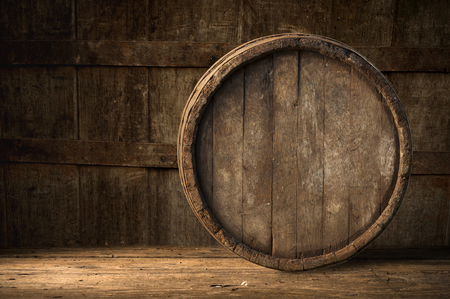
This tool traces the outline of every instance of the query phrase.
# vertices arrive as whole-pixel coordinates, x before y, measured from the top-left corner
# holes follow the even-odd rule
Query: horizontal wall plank
[[[19,162],[46,163],[66,164],[97,165],[144,167],[177,168],[176,149],[176,145],[168,144],[144,143],[107,142],[68,140],[48,140],[26,139],[0,139],[0,161]]]
[[[184,42],[125,42],[103,41],[11,41],[7,42],[0,42],[0,52],[4,54],[0,55],[0,65],[20,64],[31,65],[93,65],[116,66],[145,66],[168,67],[210,67],[217,59],[239,45],[232,43],[206,43]]]
[[[450,72],[450,48],[418,48],[396,47],[355,47],[356,50],[363,55],[377,67],[380,71],[387,72]]]
[[[0,58],[0,65],[98,65],[131,66],[180,67],[208,67],[229,51],[238,46],[238,43],[175,42],[145,42],[87,41],[5,41],[0,43],[0,50],[3,54]],[[382,71],[389,72],[450,72],[450,48],[424,48],[388,47],[354,47],[359,52],[365,56]]]
[[[450,175],[450,152],[414,151],[413,154],[412,170],[412,174],[433,174]]]
[[[0,161],[11,162],[44,163],[90,165],[120,166],[141,167],[172,168],[177,168],[177,153],[176,144],[162,143],[144,143],[110,142],[85,141],[73,140],[49,140],[27,139],[12,139],[0,138]],[[418,175],[431,174],[450,175],[450,152],[434,151],[413,151],[413,160],[412,175]]]

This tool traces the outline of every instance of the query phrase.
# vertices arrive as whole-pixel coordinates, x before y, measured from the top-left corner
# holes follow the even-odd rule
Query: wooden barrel
[[[181,180],[187,199],[196,216],[214,237],[223,245],[249,261],[271,268],[294,271],[311,269],[347,260],[363,249],[380,234],[392,219],[404,196],[410,176],[412,152],[410,131],[406,116],[395,91],[383,75],[367,60],[348,46],[329,38],[299,34],[286,34],[265,37],[246,43],[227,54],[209,69],[200,80],[193,91],[184,110],[178,138],[178,161]]]

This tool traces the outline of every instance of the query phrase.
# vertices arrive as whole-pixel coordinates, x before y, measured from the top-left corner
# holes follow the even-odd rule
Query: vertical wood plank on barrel
[[[323,235],[324,253],[332,252],[347,245],[348,241],[349,205],[349,195],[348,184],[351,179],[350,166],[350,162],[348,151],[350,141],[348,132],[350,128],[349,119],[350,77],[350,67],[335,59],[326,58],[325,91],[324,142],[324,187],[323,210]]]
[[[79,208],[79,183],[77,165],[63,165],[16,163],[5,163],[6,212],[8,220],[7,226],[8,246],[16,247],[25,246],[76,246],[80,244],[80,236],[79,223],[80,219]]]
[[[213,194],[212,201],[213,213],[228,232],[240,241],[242,240],[242,181],[243,133],[244,85],[244,70],[241,69],[227,79],[220,90],[214,95],[214,107],[213,111],[214,119],[213,132],[214,130],[213,147]]]
[[[210,208],[213,209],[213,103],[210,102],[203,115],[198,129],[197,136],[195,154],[196,168],[200,189],[205,201]]]
[[[88,166],[80,166],[80,193],[81,237],[82,245],[86,246],[107,245],[119,245],[144,244],[144,231],[148,208],[147,172],[146,168],[116,167]]]
[[[298,170],[297,237],[297,256],[300,257],[316,256],[322,254],[323,246],[322,234],[323,228],[322,215],[324,175],[324,164],[323,160],[324,148],[324,114],[325,94],[324,89],[325,71],[324,56],[318,53],[306,51],[300,52],[299,73],[298,139],[298,163],[296,166]]]
[[[349,225],[349,242],[353,241],[371,225],[373,224],[380,215],[381,196],[386,190],[380,190],[380,178],[381,174],[379,154],[379,148],[381,144],[381,140],[390,136],[385,136],[393,133],[385,131],[380,122],[383,114],[385,114],[382,108],[380,96],[374,86],[358,71],[352,68],[351,73],[350,121],[349,136],[350,134],[350,142],[348,150],[350,161],[349,177],[353,178],[349,181],[350,212]]]
[[[272,132],[273,128],[272,119],[272,57],[268,56],[255,62],[245,69],[244,120],[244,141],[243,164],[243,242],[255,250],[271,255],[272,239],[272,215]]]
[[[298,142],[297,137],[298,76],[298,51],[274,53],[273,60],[273,117],[274,121],[273,134],[273,192],[272,233],[273,237],[272,252],[272,256],[287,258],[296,258],[297,252],[297,146]]]

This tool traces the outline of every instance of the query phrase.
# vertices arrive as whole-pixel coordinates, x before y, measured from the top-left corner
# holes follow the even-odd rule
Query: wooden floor
[[[242,259],[222,248],[108,248],[70,249],[0,249],[0,298],[141,298],[145,297],[172,298],[210,298],[225,297],[268,298],[322,298],[329,297],[338,298],[347,297],[370,298],[450,298],[450,249],[444,249],[428,251],[416,250],[366,251],[348,262],[335,266],[308,272],[290,273],[264,268]]]

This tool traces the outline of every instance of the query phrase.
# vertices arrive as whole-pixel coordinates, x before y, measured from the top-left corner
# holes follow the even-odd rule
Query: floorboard
[[[203,248],[141,247],[109,248],[0,249],[0,298],[140,298],[144,297],[171,298],[210,298],[214,297],[281,298],[337,298],[358,296],[364,298],[450,298],[450,249],[428,250],[367,250],[350,261],[328,268],[305,272],[291,273],[268,269],[251,263],[220,247]]]

